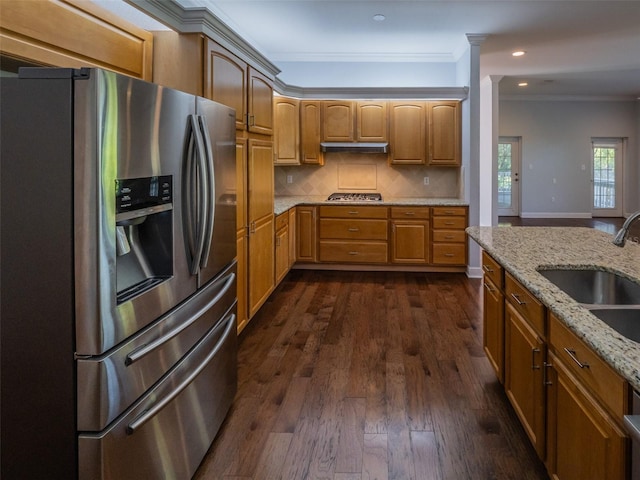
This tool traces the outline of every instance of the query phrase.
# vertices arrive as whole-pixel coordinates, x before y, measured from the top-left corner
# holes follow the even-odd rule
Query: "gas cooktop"
[[[371,201],[373,202],[378,201],[382,201],[382,197],[380,193],[333,193],[328,197],[328,201],[362,201],[367,202]]]

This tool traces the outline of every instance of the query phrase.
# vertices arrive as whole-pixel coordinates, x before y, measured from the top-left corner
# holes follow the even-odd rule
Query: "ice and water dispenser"
[[[116,180],[116,223],[115,227],[117,286],[117,304],[123,303],[171,277],[173,265],[173,199],[172,176],[155,176],[143,178]]]

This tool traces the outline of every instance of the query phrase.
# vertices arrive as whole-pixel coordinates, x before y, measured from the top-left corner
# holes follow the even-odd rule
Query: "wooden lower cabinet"
[[[627,440],[624,432],[617,424],[599,405],[593,397],[572,375],[570,371],[558,357],[550,352],[549,356],[548,391],[548,441],[547,468],[552,479],[563,480],[623,480],[627,478],[626,457]]]
[[[483,345],[485,353],[495,372],[500,382],[504,384],[504,338],[505,334],[504,311],[504,293],[485,275],[484,282],[483,321]]]
[[[544,459],[545,451],[545,394],[543,382],[543,366],[545,361],[546,349],[545,342],[511,303],[507,302],[505,308],[505,386],[506,394],[540,458]]]
[[[467,207],[433,207],[431,223],[432,225],[432,263],[438,265],[466,265],[467,259],[467,242],[465,230],[467,226]]]
[[[274,229],[274,218],[272,214],[257,222],[250,228],[249,247],[249,317],[251,318],[258,310],[274,289],[274,251],[273,247]]]
[[[296,260],[300,262],[311,263],[317,262],[317,237],[316,230],[317,232],[316,215],[317,207],[313,206],[296,206]]]
[[[248,322],[247,305],[247,239],[246,230],[242,229],[237,233],[237,319],[237,329],[239,334],[242,331]]]
[[[430,239],[429,226],[430,209],[426,207],[390,207],[391,227],[390,262],[396,264],[426,265],[430,262],[429,251]]]
[[[275,281],[277,286],[289,271],[290,265],[289,226],[289,212],[284,212],[276,217],[275,222]]]

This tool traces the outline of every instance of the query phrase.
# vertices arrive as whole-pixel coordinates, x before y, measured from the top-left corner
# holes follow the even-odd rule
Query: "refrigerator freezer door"
[[[101,431],[165,374],[170,367],[180,360],[207,331],[218,322],[224,313],[229,310],[236,300],[236,266],[235,261],[228,269],[194,296],[147,328],[104,356],[77,360],[78,431]]]
[[[171,478],[191,478],[211,444],[230,406],[236,391],[237,375],[236,351],[237,345],[235,312],[231,311],[226,313],[221,322],[211,329],[192,351],[179,363],[151,390],[106,430],[98,434],[79,434],[79,478],[110,480],[133,480],[157,478],[166,478],[169,471]]]

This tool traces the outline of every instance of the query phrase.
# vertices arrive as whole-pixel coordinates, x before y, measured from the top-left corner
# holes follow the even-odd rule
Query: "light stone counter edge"
[[[468,203],[456,198],[424,198],[402,197],[385,198],[379,202],[360,202],[350,201],[346,202],[328,201],[326,196],[276,196],[274,200],[274,214],[278,215],[298,205],[346,205],[391,206],[468,206]]]
[[[623,249],[612,244],[612,235],[595,229],[583,227],[468,227],[467,234],[501,264],[510,274],[531,291],[535,296],[579,337],[594,349],[609,365],[626,379],[634,389],[640,390],[640,344],[626,338],[607,325],[537,272],[538,267],[595,268],[619,273],[640,284],[640,245],[629,241]]]

